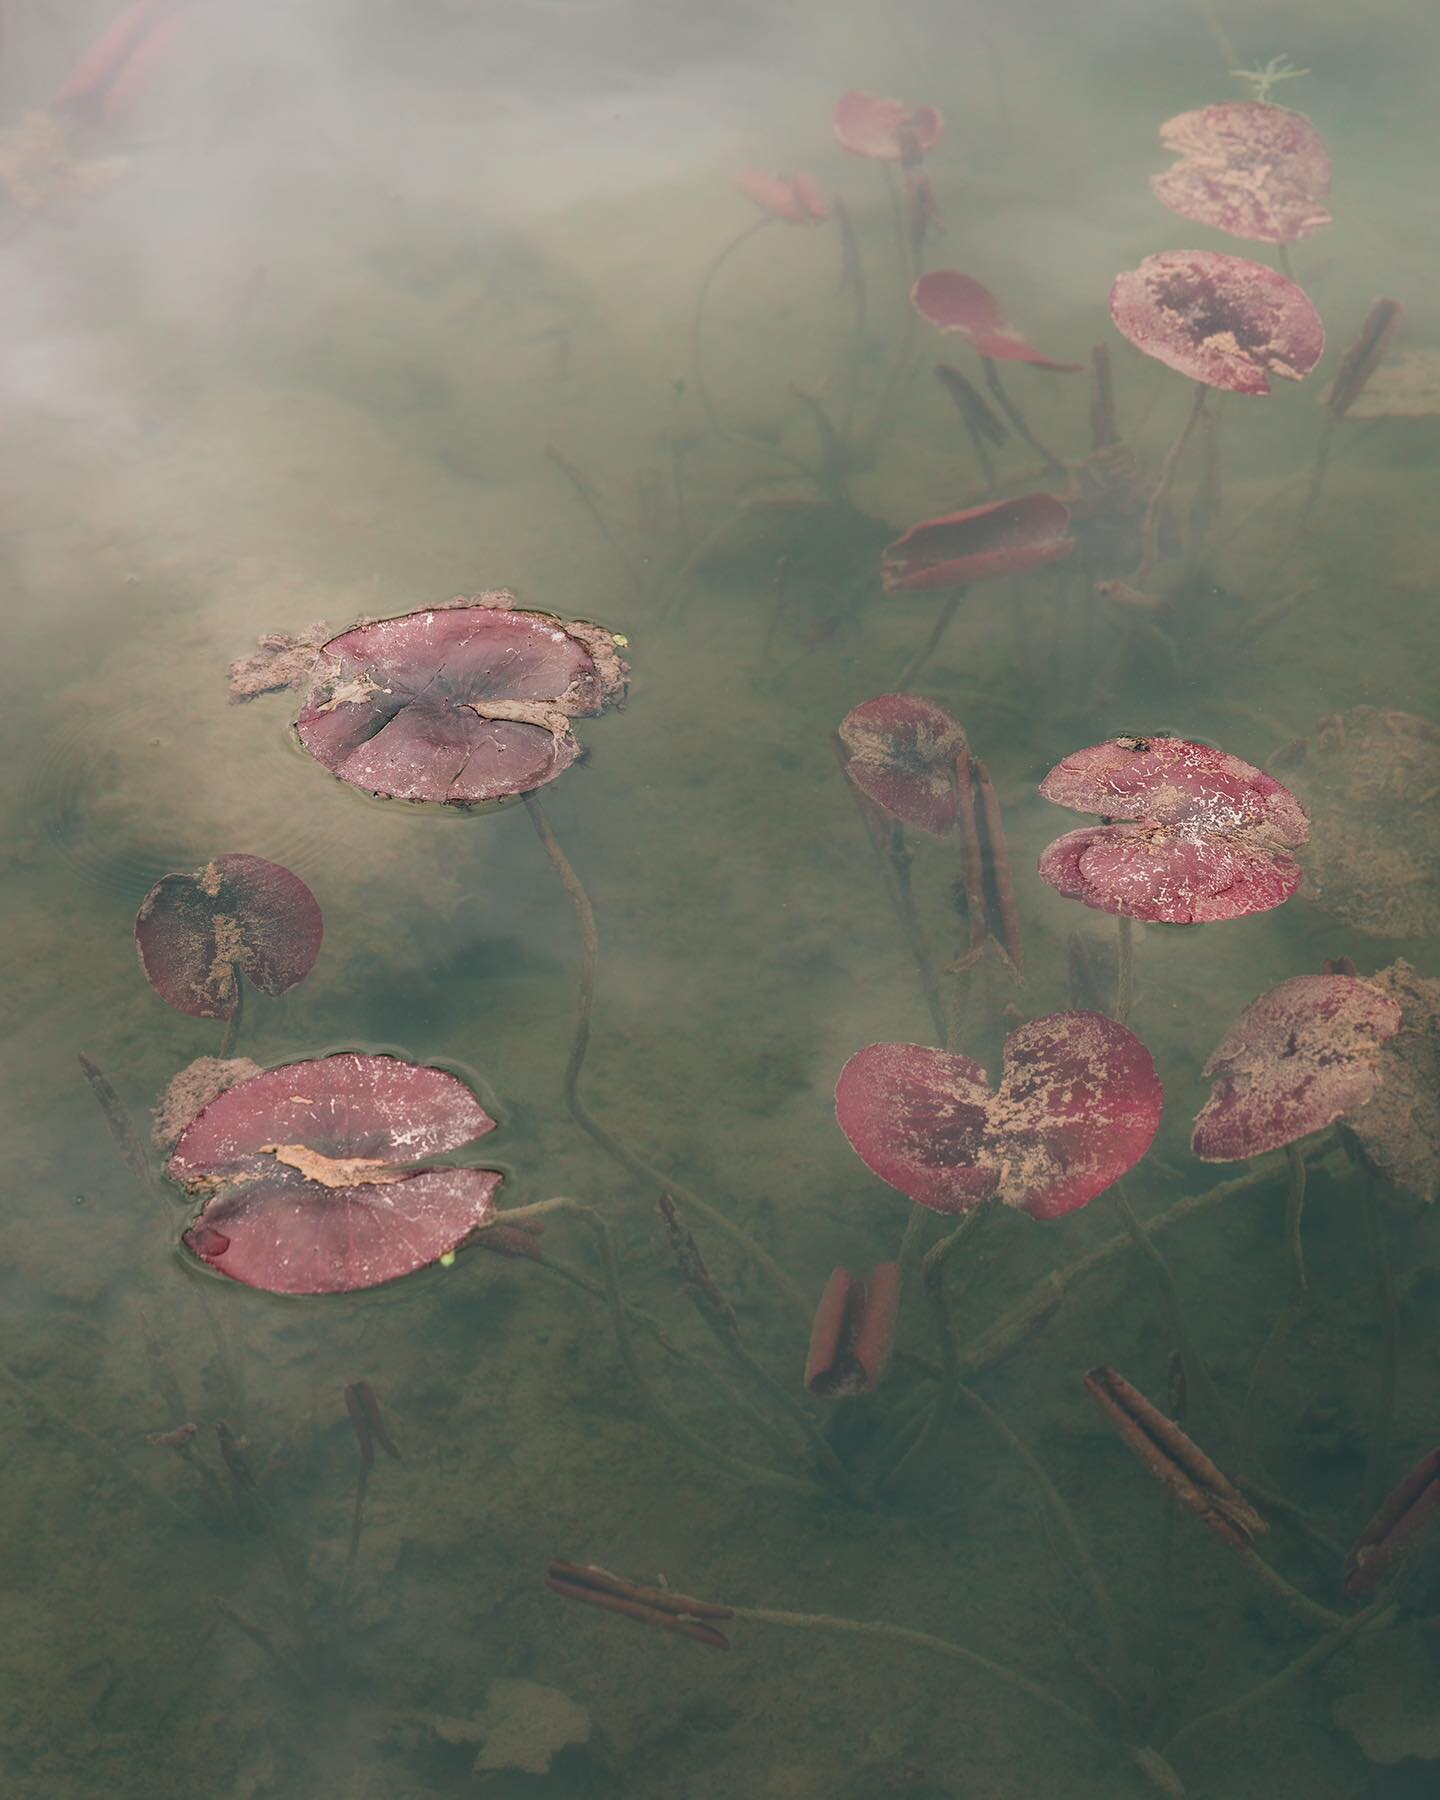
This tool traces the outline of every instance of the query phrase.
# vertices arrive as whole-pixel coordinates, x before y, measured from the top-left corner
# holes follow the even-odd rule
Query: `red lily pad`
[[[323,940],[323,914],[308,886],[289,869],[257,856],[232,853],[218,856],[199,871],[167,874],[146,894],[135,919],[134,935],[144,973],[153,988],[170,1006],[191,1016],[230,1019],[240,1002],[239,973],[243,972],[260,991],[273,998],[297,985],[312,969]]]
[[[836,1087],[836,1118],[855,1152],[877,1176],[916,1202],[940,1213],[964,1212],[993,1196],[1038,1218],[1054,1218],[1082,1207],[1118,1179],[1147,1152],[1158,1126],[1164,1094],[1147,1049],[1127,1028],[1098,1012],[1064,1012],[1025,1023],[1006,1039],[1000,1088],[992,1092],[985,1071],[968,1058],[913,1044],[873,1044],[848,1059]]]
[[[903,101],[876,97],[852,90],[842,95],[834,107],[833,122],[835,135],[842,148],[853,154],[886,161],[914,161],[934,148],[943,133],[943,118],[936,108],[926,105],[912,107]]]
[[[933,518],[915,525],[886,548],[880,573],[885,592],[913,591],[944,587],[961,587],[998,576],[1018,574],[1069,556],[1076,544],[1066,533],[1070,516],[1067,505],[1050,494],[1034,493]]]
[[[1247,100],[1210,105],[1177,115],[1160,126],[1160,140],[1181,159],[1170,169],[1151,178],[1152,189],[1163,204],[1181,216],[1238,237],[1276,244],[1295,242],[1332,221],[1324,203],[1330,191],[1331,162],[1318,131],[1304,114]]]
[[[610,635],[599,628],[499,605],[463,603],[363,624],[330,640],[319,653],[314,682],[295,725],[304,747],[338,778],[378,796],[465,806],[495,801],[533,790],[559,776],[581,753],[570,724],[572,716],[597,714],[623,693],[627,670]]]
[[[838,730],[847,754],[845,773],[860,792],[895,817],[936,836],[953,830],[957,815],[956,757],[968,747],[963,727],[936,703],[909,695],[889,694],[867,701],[849,711]]]
[[[1248,394],[1268,394],[1270,377],[1301,380],[1316,366],[1324,347],[1324,329],[1318,314],[1301,288],[1278,272],[1250,260],[1213,252],[1175,251],[1146,257],[1137,269],[1117,275],[1110,294],[1110,314],[1116,326],[1138,349],[1193,379],[1219,389]]]
[[[485,1169],[413,1169],[408,1166],[463,1147],[495,1127],[466,1085],[446,1072],[384,1056],[343,1053],[277,1068],[232,1085],[203,1108],[183,1131],[166,1167],[170,1179],[208,1198],[183,1240],[198,1258],[233,1280],[271,1292],[303,1294],[350,1292],[387,1282],[437,1261],[489,1218],[502,1175]]]
[[[759,206],[784,222],[802,225],[817,224],[829,218],[829,208],[812,177],[802,172],[789,176],[746,168],[737,175],[735,185]]]
[[[1379,1047],[1401,1028],[1400,1005],[1366,981],[1338,974],[1307,974],[1285,980],[1250,1004],[1210,1056],[1202,1074],[1215,1082],[1213,1094],[1196,1119],[1191,1148],[1199,1159],[1215,1162],[1236,1161],[1288,1145],[1366,1104],[1383,1078]]]
[[[1177,739],[1122,737],[1074,753],[1052,769],[1039,788],[1042,795],[1060,805],[1100,814],[1106,822],[1070,832],[1047,847],[1039,861],[1039,875],[1060,893],[1099,910],[1150,922],[1189,924],[1237,918],[1274,908],[1289,898],[1300,884],[1303,872],[1288,850],[1307,841],[1309,823],[1303,807],[1284,786],[1253,766],[1212,747]]]
[[[1440,981],[1423,978],[1402,959],[1371,977],[1374,987],[1400,1006],[1401,1028],[1381,1049],[1381,1078],[1373,1098],[1344,1120],[1344,1133],[1357,1145],[1366,1162],[1387,1182],[1429,1203],[1440,1195]]]
[[[1074,372],[1084,366],[1078,363],[1053,361],[1034,350],[1006,320],[993,296],[977,281],[957,270],[943,269],[924,273],[911,288],[910,299],[917,312],[938,330],[962,334],[982,357],[997,360],[1023,362],[1053,372]]]

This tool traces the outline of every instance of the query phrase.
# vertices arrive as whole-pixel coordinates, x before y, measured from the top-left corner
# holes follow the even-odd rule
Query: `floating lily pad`
[[[134,935],[144,973],[155,991],[172,1007],[191,1016],[230,1019],[240,1001],[238,977],[241,972],[262,992],[274,998],[299,983],[312,969],[324,937],[321,910],[307,885],[288,868],[249,854],[223,854],[192,874],[166,874],[146,895],[135,920]]]
[[[1165,122],[1160,129],[1161,143],[1181,159],[1170,169],[1151,178],[1152,190],[1165,206],[1185,218],[1243,238],[1276,244],[1293,242],[1332,222],[1325,202],[1330,191],[1331,161],[1318,131],[1306,116],[1281,107],[1249,101],[1232,101],[1188,111]]]
[[[1344,1128],[1372,1167],[1389,1183],[1430,1203],[1440,1194],[1440,981],[1420,977],[1407,962],[1400,960],[1371,978],[1373,986],[1400,1006],[1401,1028],[1381,1050],[1381,1078],[1376,1093],[1366,1105],[1346,1117]]]
[[[1344,975],[1311,974],[1285,980],[1250,1004],[1210,1056],[1202,1074],[1216,1083],[1212,1096],[1197,1118],[1191,1148],[1201,1160],[1221,1162],[1239,1160],[1290,1144],[1366,1104],[1382,1079],[1381,1045],[1401,1028],[1400,1005],[1368,982]]]
[[[1311,806],[1314,823],[1306,858],[1306,900],[1354,929],[1375,938],[1428,937],[1440,932],[1440,730],[1421,717],[1391,709],[1359,706],[1323,718],[1309,737],[1288,745],[1268,760]]]
[[[1295,892],[1303,874],[1289,850],[1307,841],[1308,820],[1296,797],[1271,776],[1215,748],[1178,739],[1123,737],[1076,752],[1056,766],[1041,784],[1040,793],[1057,804],[1102,815],[1107,822],[1068,833],[1047,847],[1039,861],[1039,875],[1063,895],[1103,911],[1147,921],[1187,924],[1238,918],[1279,906]]]
[[[1109,307],[1114,324],[1137,348],[1184,375],[1218,389],[1253,395],[1268,394],[1271,376],[1300,381],[1317,364],[1324,347],[1324,329],[1317,312],[1301,288],[1278,272],[1249,260],[1214,252],[1174,251],[1146,257],[1136,270],[1122,272],[1113,283]]]
[[[917,312],[939,330],[962,334],[982,358],[1022,362],[1053,372],[1075,372],[1084,365],[1052,360],[1034,349],[1006,320],[997,301],[982,284],[958,270],[942,269],[923,274],[912,287],[910,299]]]
[[[1017,574],[1067,557],[1076,545],[1067,534],[1070,513],[1063,501],[1046,493],[1034,493],[932,518],[914,526],[886,548],[881,573],[885,592],[912,591],[943,587],[963,587],[992,578]]]
[[[275,1068],[230,1087],[204,1107],[184,1130],[167,1165],[168,1176],[206,1201],[183,1241],[202,1261],[240,1283],[274,1292],[302,1294],[349,1292],[380,1284],[435,1262],[489,1218],[502,1176],[484,1169],[415,1169],[409,1166],[468,1145],[495,1127],[470,1090],[452,1074],[389,1057],[344,1053]]]
[[[945,709],[930,701],[912,696],[891,694],[867,701],[849,711],[838,730],[847,755],[845,774],[860,791],[894,817],[938,836],[954,828],[957,815],[956,757],[968,747],[963,728]]]
[[[330,640],[319,653],[312,687],[295,725],[302,744],[338,778],[378,796],[464,806],[480,804],[532,791],[563,773],[581,753],[570,724],[573,716],[597,714],[623,693],[627,671],[610,634],[596,627],[490,602],[431,609],[363,624]]]
[[[985,1071],[969,1058],[914,1044],[875,1044],[854,1054],[843,1067],[836,1089],[836,1118],[855,1152],[877,1176],[918,1203],[943,1214],[965,1212],[992,1196],[1037,1218],[1055,1218],[1083,1206],[1124,1174],[1147,1152],[1159,1124],[1163,1094],[1150,1054],[1130,1030],[1100,1013],[1068,1012],[1030,1021],[1006,1038],[1000,1087],[992,1092]]]

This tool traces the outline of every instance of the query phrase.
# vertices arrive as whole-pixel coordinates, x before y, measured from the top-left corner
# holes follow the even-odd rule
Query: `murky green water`
[[[1120,429],[1148,493],[1190,403],[1186,381],[1123,344],[1105,314],[1113,274],[1162,248],[1274,254],[1174,218],[1149,193],[1161,120],[1243,94],[1213,26],[1248,67],[1282,54],[1311,72],[1275,94],[1316,121],[1335,160],[1334,223],[1290,251],[1331,343],[1308,382],[1218,407],[1219,517],[1196,530],[1201,449],[1182,460],[1151,589],[1174,604],[1135,623],[1067,565],[974,588],[916,685],[960,718],[1004,805],[1027,960],[1019,987],[989,958],[955,1046],[994,1068],[1006,1029],[1074,1004],[1072,931],[1106,970],[1113,926],[1035,879],[1040,849],[1078,821],[1035,793],[1060,756],[1118,733],[1174,731],[1260,764],[1331,712],[1363,705],[1435,718],[1435,420],[1341,423],[1321,502],[1297,530],[1329,375],[1376,293],[1404,302],[1404,346],[1436,343],[1435,18],[1418,0],[1194,6],[1175,1],[687,9],[581,0],[495,9],[459,0],[202,7],[126,120],[77,134],[79,155],[129,159],[116,184],[82,202],[5,215],[0,277],[8,704],[5,709],[6,1195],[1,1253],[0,1772],[12,1795],[424,1796],[1068,1796],[1403,1797],[1432,1791],[1439,1600],[1420,1568],[1367,1636],[1295,1617],[1130,1460],[1080,1387],[1084,1369],[1110,1363],[1163,1406],[1178,1332],[1156,1273],[1119,1240],[1114,1195],[1049,1224],[998,1208],[950,1263],[948,1295],[964,1346],[1033,1298],[1034,1321],[972,1379],[1065,1496],[1114,1609],[1108,1625],[1032,1472],[963,1404],[871,1504],[834,1498],[795,1407],[866,1495],[936,1396],[937,1331],[912,1283],[889,1376],[873,1396],[809,1403],[801,1383],[811,1307],[832,1267],[895,1257],[909,1207],[855,1158],[833,1120],[836,1073],[866,1043],[936,1040],[923,992],[830,742],[848,708],[894,687],[942,600],[878,591],[879,551],[909,524],[987,497],[959,417],[929,370],[939,355],[982,379],[965,343],[919,330],[888,402],[907,312],[883,170],[836,147],[829,114],[848,87],[939,106],[948,128],[927,162],[943,226],[923,258],[976,275],[1050,357],[1112,349]],[[168,1011],[137,969],[131,922],[155,878],[242,850],[298,870],[325,909],[325,950],[303,986],[247,1007],[239,1049],[267,1066],[351,1046],[462,1068],[494,1111],[508,1204],[572,1194],[608,1219],[628,1300],[659,1325],[618,1354],[590,1236],[552,1219],[542,1266],[482,1252],[352,1298],[280,1299],[205,1277],[176,1246],[187,1203],[133,1179],[76,1063],[93,1057],[139,1123],[176,1069],[218,1047],[220,1026]],[[578,726],[588,757],[545,792],[547,815],[595,905],[602,952],[584,1094],[605,1131],[760,1241],[804,1304],[693,1209],[685,1211],[774,1397],[732,1368],[686,1293],[655,1208],[659,1190],[581,1133],[564,1103],[578,961],[574,918],[521,806],[470,819],[364,800],[330,779],[289,739],[290,699],[226,705],[225,667],[263,632],[391,613],[494,587],[629,636],[628,707]],[[1264,1560],[1346,1621],[1339,1562],[1374,1498],[1435,1442],[1437,1215],[1406,1193],[1377,1193],[1397,1299],[1398,1391],[1377,1469],[1385,1331],[1360,1177],[1338,1153],[1311,1171],[1305,1301],[1255,1373],[1290,1286],[1278,1155],[1249,1190],[1168,1225],[1161,1240],[1229,1429],[1191,1388],[1187,1423],[1220,1463],[1266,1488]],[[1211,927],[1139,927],[1134,1019],[1167,1088],[1159,1138],[1127,1186],[1145,1219],[1233,1174],[1190,1155],[1202,1063],[1245,1002],[1329,957],[1438,975],[1433,937],[1375,938],[1316,909],[1304,890],[1279,910]],[[927,1645],[735,1620],[724,1656],[547,1593],[556,1556],[734,1605],[883,1623],[955,1643],[1039,1684],[1079,1719]],[[859,321],[836,227],[768,226],[726,258],[707,293],[700,394],[691,324],[706,267],[758,214],[732,183],[740,167],[805,169],[846,203],[868,284]],[[1007,366],[1008,385],[1064,474],[1013,442],[996,452],[1001,493],[1072,489],[1091,446],[1085,376]],[[5,123],[43,99],[113,8],[3,8]],[[404,1456],[372,1471],[349,1593],[343,1593],[358,1461],[342,1390],[371,1381]],[[952,843],[918,840],[911,877],[938,965],[964,949]],[[1434,902],[1433,791],[1385,813]],[[238,1492],[216,1446],[220,1419],[246,1440],[259,1489]],[[823,468],[816,406],[874,456]],[[196,1422],[188,1461],[144,1438]],[[1177,1735],[1289,1669],[1270,1697]],[[716,1457],[812,1485],[770,1486]]]

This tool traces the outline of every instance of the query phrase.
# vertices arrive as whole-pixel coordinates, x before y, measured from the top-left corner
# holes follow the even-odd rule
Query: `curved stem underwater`
[[[808,1330],[812,1306],[798,1284],[749,1232],[687,1186],[631,1151],[592,1115],[580,1093],[579,1082],[590,1040],[599,946],[594,911],[582,883],[563,851],[535,794],[523,795],[525,807],[542,846],[572,906],[579,932],[581,953],[575,1030],[563,1078],[563,1091],[573,1120],[592,1140],[639,1179],[673,1194],[683,1205],[705,1219],[762,1269],[800,1314]]]

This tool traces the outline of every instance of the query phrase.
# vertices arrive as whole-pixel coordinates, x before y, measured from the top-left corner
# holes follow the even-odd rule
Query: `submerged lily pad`
[[[1359,1635],[1332,1683],[1341,1689],[1333,1704],[1334,1717],[1372,1763],[1388,1766],[1410,1759],[1440,1761],[1440,1712],[1435,1703],[1437,1678],[1440,1674],[1425,1632],[1418,1624],[1407,1624],[1396,1630]]]
[[[876,1176],[920,1204],[940,1213],[965,1212],[992,1196],[1037,1218],[1055,1218],[1085,1205],[1141,1159],[1154,1139],[1164,1096],[1149,1053],[1134,1033],[1101,1013],[1067,1012],[1027,1022],[1006,1038],[1000,1087],[992,1092],[985,1071],[969,1058],[914,1044],[874,1044],[854,1054],[843,1067],[836,1089],[836,1119],[856,1152]]]
[[[945,587],[962,587],[1001,576],[1019,574],[1069,556],[1076,546],[1067,533],[1070,517],[1068,506],[1054,496],[1037,492],[936,517],[916,524],[886,548],[881,570],[882,586],[889,593]]]
[[[980,282],[956,269],[941,269],[922,274],[911,289],[910,300],[917,312],[938,330],[961,334],[983,359],[1023,362],[1051,372],[1076,372],[1083,364],[1056,361],[1035,350],[1007,320],[995,298]]]
[[[904,101],[873,96],[852,89],[841,95],[834,108],[833,127],[838,144],[850,154],[886,161],[917,159],[934,148],[943,133],[943,118],[937,109],[928,105],[913,107]]]
[[[1145,257],[1137,269],[1120,273],[1112,287],[1109,310],[1116,326],[1138,349],[1190,378],[1218,389],[1253,395],[1267,395],[1271,376],[1300,381],[1317,364],[1324,347],[1324,329],[1317,312],[1302,290],[1282,274],[1247,259],[1206,251],[1174,251]]]
[[[1402,711],[1363,705],[1323,717],[1310,735],[1279,750],[1269,761],[1311,806],[1314,822],[1306,857],[1307,901],[1371,938],[1423,938],[1440,932],[1440,730],[1426,720]]]
[[[1048,846],[1039,860],[1039,875],[1061,894],[1100,910],[1145,921],[1187,924],[1238,918],[1279,906],[1294,893],[1303,876],[1289,850],[1307,841],[1309,820],[1295,796],[1274,778],[1223,751],[1180,739],[1123,737],[1073,753],[1056,766],[1040,785],[1040,793],[1057,804],[1101,815],[1107,822],[1068,833]]]
[[[166,1168],[171,1179],[207,1198],[183,1241],[202,1261],[240,1283],[274,1292],[302,1294],[350,1292],[392,1280],[439,1260],[490,1217],[501,1174],[484,1169],[416,1169],[409,1166],[468,1145],[495,1127],[466,1084],[446,1072],[384,1056],[344,1053],[275,1068],[229,1087],[200,1111],[182,1133]]]
[[[1242,238],[1277,244],[1293,242],[1332,222],[1325,202],[1330,190],[1331,162],[1319,133],[1306,116],[1282,107],[1250,101],[1232,101],[1202,107],[1173,117],[1160,127],[1161,142],[1181,159],[1170,169],[1151,178],[1151,188],[1164,205],[1181,216]]]
[[[964,729],[945,709],[930,701],[908,695],[882,695],[852,708],[840,725],[838,735],[847,754],[844,773],[860,792],[899,820],[938,836],[954,828],[957,816],[956,759],[967,747]]]
[[[1345,1118],[1344,1132],[1355,1141],[1369,1165],[1389,1183],[1429,1203],[1440,1195],[1440,981],[1423,978],[1405,961],[1400,960],[1370,978],[1374,987],[1400,1006],[1401,1027],[1381,1050],[1381,1080],[1372,1100]]]
[[[1309,974],[1285,980],[1250,1004],[1213,1052],[1202,1073],[1215,1081],[1214,1092],[1196,1120],[1191,1148],[1203,1161],[1237,1161],[1290,1144],[1366,1104],[1382,1080],[1381,1046],[1401,1028],[1400,1005],[1369,982],[1345,975]]]
[[[142,967],[152,987],[170,1006],[191,1016],[230,1019],[240,1001],[239,972],[267,996],[278,996],[300,982],[314,965],[324,936],[321,911],[309,887],[289,869],[254,855],[222,854],[194,873],[165,875],[143,899],[133,929]]]
[[[313,756],[340,779],[380,797],[468,806],[526,793],[558,777],[581,753],[570,724],[573,716],[597,714],[623,694],[627,671],[610,634],[599,628],[495,603],[488,594],[476,603],[429,609],[361,625],[330,640],[319,653],[313,685],[295,724],[300,741]]]

